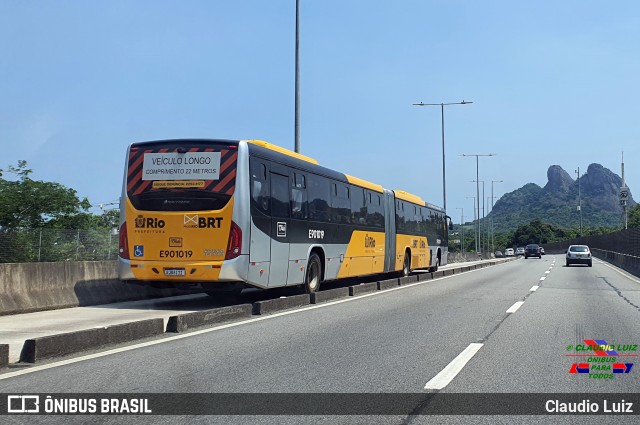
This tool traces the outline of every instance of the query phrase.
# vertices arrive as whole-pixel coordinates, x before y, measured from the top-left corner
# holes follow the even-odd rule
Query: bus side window
[[[330,222],[330,193],[331,187],[328,179],[317,175],[309,174],[308,177],[308,191],[309,219],[322,222]]]
[[[396,225],[398,232],[406,233],[405,216],[404,210],[404,206],[403,202],[398,200],[397,202],[396,213]]]
[[[383,228],[385,227],[384,208],[382,204],[381,197],[379,194],[376,194],[373,201],[373,205],[375,206],[376,210],[376,223],[377,227]]]
[[[271,212],[273,217],[284,218],[289,218],[290,214],[289,183],[288,177],[271,172]]]
[[[291,217],[297,219],[307,219],[307,199],[306,180],[305,175],[297,171],[293,173],[292,179],[291,198]]]
[[[364,225],[366,224],[367,208],[365,202],[364,189],[355,186],[351,186],[351,221],[353,224]]]
[[[342,183],[332,183],[331,210],[331,220],[334,222],[346,224],[351,222],[351,213],[349,191],[349,187]]]
[[[252,198],[259,210],[268,215],[269,213],[269,183],[267,179],[267,169],[264,163],[253,160],[251,163],[251,190]]]
[[[367,192],[367,207],[366,224],[371,227],[384,228],[384,221],[383,208],[380,199],[380,195],[375,193]]]

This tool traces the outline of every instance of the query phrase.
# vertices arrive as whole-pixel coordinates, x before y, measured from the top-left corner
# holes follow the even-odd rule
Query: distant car
[[[543,247],[540,247],[540,251],[541,255],[545,255],[545,252]]]
[[[524,253],[525,259],[529,258],[530,257],[536,257],[541,258],[540,246],[536,244],[528,244],[525,248]]]
[[[504,255],[507,257],[514,256],[515,254],[514,249],[512,248],[509,248],[505,249]]]
[[[501,258],[503,257],[503,253],[500,251],[495,251],[494,255],[496,259],[497,258]]]
[[[592,256],[589,247],[585,245],[570,245],[566,252],[566,266],[568,267],[572,264],[586,264],[590,267],[592,267]]]
[[[523,247],[518,247],[517,249],[516,247],[515,255],[525,255],[525,248]]]

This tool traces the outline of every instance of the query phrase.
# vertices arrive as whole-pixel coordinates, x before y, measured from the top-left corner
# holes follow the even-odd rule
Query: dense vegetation
[[[511,248],[522,247],[530,243],[534,243],[542,245],[569,240],[580,236],[580,227],[563,228],[534,219],[527,224],[518,226],[516,230],[512,232],[504,232],[494,233],[493,240],[489,240],[488,244],[492,251],[503,251],[507,248]],[[474,225],[464,225],[464,244],[466,253],[475,251]],[[461,226],[455,226],[453,231],[450,236],[450,250],[456,252],[460,250],[460,242],[454,242],[461,240]],[[596,227],[583,228],[583,235],[594,235],[612,233],[620,228]],[[486,233],[483,233],[482,240],[483,246],[486,242]],[[640,217],[640,207],[635,207],[639,219]],[[638,221],[638,227],[640,227],[640,219]]]
[[[113,232],[119,221],[119,212],[115,210],[106,211],[99,215],[93,214],[88,211],[91,206],[86,198],[80,199],[76,191],[58,183],[31,179],[32,170],[27,167],[26,161],[19,161],[17,166],[9,166],[4,175],[0,172],[0,262],[17,262],[45,260],[52,261],[75,259],[101,259],[116,258],[110,254],[117,249],[117,239]]]

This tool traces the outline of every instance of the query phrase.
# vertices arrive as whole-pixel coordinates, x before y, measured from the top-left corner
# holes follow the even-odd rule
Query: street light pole
[[[484,186],[484,181],[479,181],[473,180],[470,182],[482,183],[482,219],[480,219],[480,209],[478,212],[478,219],[479,233],[480,237],[479,238],[480,252],[483,252],[483,248],[487,248],[487,242],[483,245],[482,241],[482,237],[486,226],[485,219],[485,202],[484,193],[485,195]]]
[[[494,236],[493,217],[492,215],[490,222],[491,230],[491,237],[492,253],[495,249]],[[491,185],[491,212],[493,211],[494,201],[494,197],[493,184],[496,182],[503,182],[502,180],[496,181],[492,180]]]
[[[580,219],[580,237],[584,236],[583,235],[582,215],[581,202],[581,198],[580,179],[580,168],[578,167],[577,171],[576,171],[578,183],[579,193],[579,203],[578,208]]]
[[[442,173],[443,195],[443,207],[446,213],[446,180],[445,147],[445,142],[444,119],[444,106],[455,105],[461,105],[472,104],[472,101],[461,101],[463,102],[445,103],[426,104],[424,103],[414,103],[413,106],[441,106],[441,121],[442,143]]]
[[[463,154],[460,156],[467,157],[476,156],[476,174],[477,198],[476,196],[478,211],[479,216],[479,208],[480,210],[479,204],[480,200],[479,189],[479,156],[495,156],[495,154],[492,153],[488,154]],[[479,240],[480,232],[480,227],[478,222],[478,228],[477,237]],[[479,252],[478,240],[476,243],[476,252]]]
[[[465,252],[464,251],[464,209],[460,207],[455,208],[461,210],[461,253]]]
[[[300,109],[299,86],[299,76],[300,72],[299,65],[299,0],[296,0],[296,17],[295,50],[295,121],[294,127],[295,151],[296,153],[300,153],[300,137],[299,121]]]
[[[475,195],[470,197],[466,197],[466,199],[473,199],[474,221],[474,232],[475,248],[476,254],[478,251],[477,228],[476,204],[476,199]]]
[[[485,217],[486,237],[486,247],[489,254],[493,253],[494,251],[491,244],[491,240],[490,235],[491,227],[490,220],[488,220],[489,210],[490,201],[490,197],[488,195],[486,198],[486,207],[487,213]]]

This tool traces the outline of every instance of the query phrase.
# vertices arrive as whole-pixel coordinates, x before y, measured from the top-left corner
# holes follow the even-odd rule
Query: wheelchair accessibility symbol
[[[144,255],[144,246],[140,245],[135,245],[134,248],[134,257],[143,257]]]

